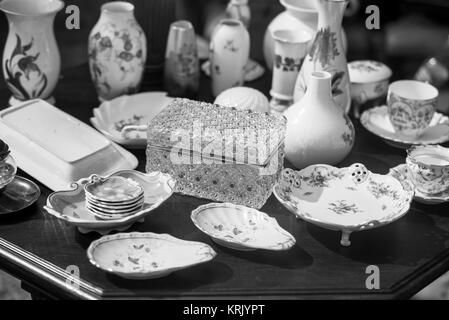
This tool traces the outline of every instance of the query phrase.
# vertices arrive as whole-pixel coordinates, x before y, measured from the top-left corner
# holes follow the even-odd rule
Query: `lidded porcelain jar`
[[[10,154],[9,146],[0,139],[0,191],[13,180],[16,174],[17,170],[17,166],[14,159]]]
[[[362,104],[370,100],[376,99],[386,95],[388,90],[389,80],[392,75],[392,70],[386,65],[380,62],[371,60],[359,60],[348,63],[348,68],[351,85],[351,97],[354,103]]]
[[[323,71],[315,71],[310,74],[308,86],[304,96],[297,102],[287,109],[283,114],[287,119],[287,125],[285,143],[285,153],[286,157],[296,168],[301,169],[313,164],[327,164],[332,165],[336,164],[345,158],[349,153],[353,147],[355,136],[354,126],[349,118],[344,112],[334,101],[332,97],[331,86],[331,73]]]

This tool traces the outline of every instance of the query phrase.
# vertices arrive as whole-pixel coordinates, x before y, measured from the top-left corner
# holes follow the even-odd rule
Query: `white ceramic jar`
[[[64,7],[64,2],[57,0],[2,0],[0,4],[0,10],[5,11],[9,24],[9,31],[4,50],[2,64],[5,81],[12,94],[9,104],[13,105],[23,101],[38,98],[54,103],[53,92],[59,78],[61,61],[53,29],[53,25],[56,14]]]
[[[212,90],[214,96],[218,96],[223,91],[231,87],[242,86],[244,79],[244,75],[245,67],[249,59],[250,39],[248,32],[241,21],[234,19],[222,19],[215,29],[210,44],[210,58],[211,68]]]
[[[119,1],[105,3],[102,7],[100,19],[90,33],[88,45],[90,72],[100,100],[110,100],[118,96],[125,94],[131,94],[135,93],[139,90],[144,71],[146,59],[146,38],[141,28],[138,24],[134,16],[134,7],[131,3]]]
[[[286,157],[296,168],[301,169],[313,164],[327,164],[332,165],[336,164],[345,158],[351,150],[354,144],[355,134],[354,126],[349,118],[333,100],[331,90],[331,74],[323,71],[317,71],[311,73],[307,90],[303,98],[294,104],[283,113],[287,119],[287,126],[285,142],[285,153]]]

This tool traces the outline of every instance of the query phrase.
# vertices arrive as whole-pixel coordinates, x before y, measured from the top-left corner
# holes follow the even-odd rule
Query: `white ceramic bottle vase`
[[[88,45],[89,65],[92,79],[96,88],[100,101],[109,100],[121,95],[135,93],[139,90],[143,75],[145,66],[147,45],[146,44],[146,38],[141,28],[134,17],[134,7],[131,3],[119,1],[113,1],[103,5],[101,9],[101,15],[99,20],[90,33]]]
[[[54,19],[57,13],[64,7],[64,2],[57,0],[52,1],[44,0],[2,0],[0,4],[0,9],[6,14],[9,24],[9,31],[4,50],[2,64],[5,81],[13,96],[8,102],[12,105],[26,100],[38,98],[45,99],[50,103],[55,103],[52,94],[59,78],[61,61],[59,52],[55,38],[53,28]]]
[[[234,19],[222,19],[215,29],[210,44],[210,57],[211,67],[212,89],[213,95],[217,96],[223,91],[232,87],[241,86],[244,81],[244,69],[249,59],[250,41],[249,35],[245,27],[241,21]]]
[[[305,93],[308,83],[308,78],[313,71],[326,71],[332,73],[332,94],[335,101],[346,113],[349,112],[351,101],[349,76],[346,56],[342,45],[341,28],[343,15],[349,0],[317,0],[315,1],[319,14],[318,25],[318,29],[309,53],[305,59],[299,75],[296,82],[294,96],[294,102],[299,101]]]
[[[273,32],[273,37],[275,40],[275,55],[273,68],[272,87],[270,93],[272,98],[271,107],[274,111],[282,112],[293,103],[293,93],[296,80],[307,52],[307,46],[311,38],[310,32],[302,31],[285,30],[281,29]]]
[[[296,168],[301,169],[313,164],[326,164],[333,165],[339,162],[345,158],[351,150],[354,144],[355,132],[352,122],[349,118],[334,101],[331,94],[331,74],[327,72],[317,71],[310,74],[307,90],[303,97],[284,112],[284,114],[287,119],[287,125],[285,143],[285,149],[286,157]]]

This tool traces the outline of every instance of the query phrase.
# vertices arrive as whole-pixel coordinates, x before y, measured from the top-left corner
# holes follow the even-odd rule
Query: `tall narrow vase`
[[[332,94],[335,101],[345,112],[349,112],[351,99],[350,98],[350,85],[348,73],[347,60],[343,48],[341,34],[341,26],[344,12],[349,0],[316,0],[316,5],[319,13],[318,28],[314,41],[301,69],[296,82],[294,96],[294,101],[297,102],[303,97],[306,91],[310,75],[313,71],[326,71],[331,73],[332,77]]]
[[[195,97],[199,88],[199,65],[196,40],[195,32],[191,23],[187,21],[181,20],[171,24],[167,43],[164,73],[164,82],[166,90],[170,96],[179,97]]]
[[[285,154],[287,159],[295,166],[299,169],[301,169],[313,164],[327,164],[332,165],[336,164],[345,158],[351,150],[354,144],[355,132],[352,122],[349,118],[334,101],[331,94],[331,74],[327,72],[313,72],[310,76],[308,88],[303,98],[287,109],[284,114],[287,119],[287,126],[285,142]]]
[[[146,44],[146,38],[141,28],[134,17],[134,7],[131,3],[119,1],[107,2],[102,6],[100,19],[90,33],[88,45],[90,72],[100,100],[109,100],[121,95],[136,93],[140,87],[145,67],[147,45]]]
[[[47,99],[50,103],[54,103],[53,92],[59,78],[61,61],[59,52],[55,38],[53,28],[54,19],[56,15],[63,7],[64,3],[58,0],[2,0],[0,4],[0,9],[6,14],[9,24],[9,31],[4,50],[2,64],[5,81],[13,96],[8,102],[12,105],[27,100],[36,98]]]
[[[210,46],[211,75],[212,81],[212,89],[214,96],[218,96],[223,91],[231,87],[242,86],[244,79],[244,70],[249,58],[250,40],[248,32],[241,21],[234,19],[223,19],[217,26],[214,31]]]

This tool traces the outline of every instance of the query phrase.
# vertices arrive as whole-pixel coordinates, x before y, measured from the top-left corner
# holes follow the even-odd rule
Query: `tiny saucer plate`
[[[169,104],[173,101],[173,98],[168,97],[166,92],[146,92],[133,95],[127,95],[121,96],[112,100],[103,102],[99,107],[94,109],[94,114],[90,121],[94,127],[109,139],[128,148],[142,149],[146,148],[147,143],[146,130],[130,130],[125,134],[121,133],[128,128],[145,125]]]
[[[417,189],[415,189],[414,200],[420,203],[425,204],[431,205],[444,203],[449,201],[449,190],[438,194],[430,195],[421,192]],[[402,164],[392,168],[391,167],[389,174],[397,179],[402,183],[407,183],[413,186],[413,183],[410,181],[409,176],[408,169],[406,164]]]
[[[86,184],[84,188],[87,197],[91,200],[96,200],[103,203],[118,204],[128,204],[133,202],[142,196],[144,192],[142,187],[139,184],[132,180],[117,176],[111,176],[106,178],[102,178]]]
[[[323,164],[313,165],[299,171],[288,169],[283,170],[279,183],[274,186],[273,192],[277,199],[290,211],[298,217],[308,222],[327,229],[342,231],[341,245],[350,246],[350,233],[358,231],[362,231],[383,226],[392,223],[406,214],[409,210],[413,195],[413,190],[406,189],[398,180],[388,175],[372,174],[363,164],[357,163],[345,168],[338,168]]]
[[[157,172],[153,172],[145,174],[134,170],[127,170],[114,173],[111,175],[134,179],[143,187],[145,193],[143,206],[141,210],[128,216],[112,220],[104,220],[97,217],[96,215],[86,208],[86,195],[83,186],[87,183],[99,178],[95,175],[72,184],[73,189],[69,190],[55,192],[50,195],[47,200],[47,204],[44,208],[49,214],[68,223],[70,225],[76,226],[81,233],[87,233],[93,231],[103,235],[115,231],[123,231],[127,229],[136,222],[143,221],[146,215],[157,208],[163,203],[173,194],[176,181],[170,175]]]
[[[433,119],[432,119],[429,127],[423,134],[423,135],[415,139],[407,140],[402,138],[397,135],[389,119],[388,112],[388,107],[384,105],[372,108],[365,111],[363,113],[360,120],[362,125],[370,132],[384,139],[386,143],[394,147],[400,148],[402,149],[407,148],[411,145],[441,144],[449,141],[449,118],[439,112],[435,112]]]
[[[176,271],[188,268],[211,260],[216,256],[216,252],[209,246],[203,243],[183,240],[174,237],[168,234],[144,233],[132,232],[134,233],[122,233],[105,236],[91,243],[87,251],[87,256],[92,264],[102,270],[127,279],[135,280],[152,279],[164,277]]]
[[[217,243],[221,245],[235,250],[248,251],[260,249],[276,251],[287,250],[294,246],[296,242],[295,238],[289,233],[280,227],[275,218],[270,217],[266,214],[255,209],[229,203],[212,203],[198,207],[192,212],[191,219],[197,228],[212,238]]]
[[[17,213],[22,210],[30,206],[37,201],[40,195],[40,190],[38,186],[33,182],[25,178],[16,175],[13,181],[6,186],[3,190],[0,190],[0,217],[7,216],[11,214]]]

